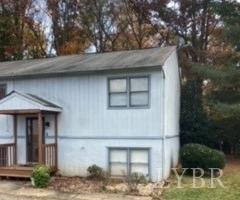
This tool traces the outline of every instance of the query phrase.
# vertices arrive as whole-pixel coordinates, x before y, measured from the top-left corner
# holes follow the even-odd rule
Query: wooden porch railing
[[[56,144],[54,143],[52,144],[44,144],[43,147],[44,154],[43,152],[44,160],[44,164],[49,167],[52,168],[56,168]]]
[[[13,143],[9,144],[0,144],[0,167],[8,167],[14,165],[16,161],[15,148],[15,144]]]

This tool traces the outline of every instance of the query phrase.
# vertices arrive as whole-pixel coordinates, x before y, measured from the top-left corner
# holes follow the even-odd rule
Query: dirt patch
[[[106,181],[94,180],[86,178],[76,177],[63,177],[59,176],[61,177],[53,177],[49,186],[48,189],[60,192],[73,193],[87,194],[98,193],[106,193],[110,194],[110,193],[126,195],[143,196],[161,196],[162,190],[164,183],[165,182],[140,184],[136,185],[136,189],[135,190],[131,190],[129,184],[125,181],[121,180],[109,179]]]
[[[239,172],[240,164],[240,159],[237,158],[233,156],[227,156],[226,159],[227,160],[226,167],[225,166],[224,172],[227,173]]]
[[[93,193],[104,192],[105,190],[106,185],[109,184],[109,180],[107,183],[106,181],[94,180],[85,178],[77,177],[67,177],[55,176],[57,177],[53,177],[48,188],[49,189],[51,189],[56,190],[61,192],[80,193]],[[116,184],[120,182],[122,180],[113,180],[112,179],[111,184]]]

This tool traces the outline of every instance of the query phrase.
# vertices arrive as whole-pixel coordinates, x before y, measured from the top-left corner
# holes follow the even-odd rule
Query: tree
[[[80,16],[79,20],[83,27],[87,32],[88,37],[91,42],[95,47],[97,52],[103,52],[111,50],[115,49],[114,48],[114,43],[118,36],[118,30],[119,32],[117,25],[114,23],[116,22],[119,15],[118,15],[120,10],[119,9],[117,1],[111,0],[84,0],[86,1],[82,1],[82,8],[80,11]]]
[[[143,0],[123,0],[122,3],[123,3],[122,18],[121,17],[122,23],[128,24],[127,25],[124,34],[125,34],[127,43],[129,45],[128,49],[136,49],[134,48],[140,49],[152,46],[151,42],[151,38],[157,33],[156,30],[151,21],[151,1]]]
[[[206,145],[210,147],[214,147],[215,145],[215,136],[209,133],[210,127],[210,122],[208,118],[207,114],[204,109],[204,104],[201,92],[202,92],[202,89],[198,87],[200,85],[199,84],[198,80],[194,80],[189,80],[183,83],[182,85],[182,89],[181,93],[182,97],[181,104],[181,118],[180,122],[181,132],[180,137],[181,135],[181,144],[193,143],[197,143]]]
[[[45,37],[42,30],[40,25],[34,20],[33,16],[35,13],[35,5],[33,0],[21,0],[17,1],[11,0],[0,0],[0,17],[1,15],[0,24],[0,47],[1,45],[0,53],[0,57],[2,61],[7,60],[16,60],[23,59],[24,56],[29,57],[41,57],[45,56],[45,49],[46,45],[45,41]],[[29,50],[35,48],[35,52],[34,56]],[[31,38],[31,43],[26,41]]]
[[[211,2],[210,0],[202,0],[198,1],[194,0],[185,0],[181,1],[172,1],[173,6],[168,6],[164,9],[162,8],[160,3],[154,6],[158,19],[164,22],[170,31],[175,33],[175,34],[179,39],[180,50],[179,51],[179,62],[182,69],[182,92],[181,121],[180,125],[181,131],[181,140],[182,144],[190,142],[196,142],[212,146],[214,146],[213,138],[209,135],[210,125],[210,121],[207,114],[206,115],[203,99],[203,78],[196,73],[194,73],[192,69],[193,63],[206,62],[208,58],[209,43],[213,34],[214,34],[217,29],[219,22],[217,15],[213,12]],[[154,2],[159,2],[158,0]]]
[[[240,59],[240,55],[237,48],[240,43],[240,38],[238,34],[230,34],[230,31],[235,31],[240,34],[240,4],[235,1],[230,2],[213,3],[213,5],[215,10],[220,16],[223,21],[224,25],[217,39],[216,40],[222,45],[215,46],[215,49],[221,47],[217,54],[212,61],[212,65],[203,64],[199,65],[200,64],[195,65],[194,70],[206,80],[204,92],[205,92],[205,103],[207,110],[209,116],[213,122],[213,129],[212,133],[215,133],[218,143],[220,149],[224,149],[228,146],[228,151],[233,154],[240,153],[240,138],[239,134],[240,124],[239,125],[240,117],[240,69],[238,64]],[[216,55],[216,50],[214,52]]]
[[[240,3],[236,1],[224,1],[222,2],[215,2],[213,5],[215,9],[215,12],[220,15],[224,23],[223,39],[229,41],[227,42],[231,42],[232,45],[236,47],[239,52],[240,50]]]
[[[101,1],[93,0],[88,1],[81,1],[81,5],[80,16],[79,20],[83,27],[88,32],[88,36],[95,47],[97,52],[113,51],[116,50],[143,48],[158,46],[160,43],[160,37],[163,44],[163,36],[166,32],[163,31],[159,32],[159,27],[152,21],[153,17],[151,10],[153,6],[151,1],[143,0],[99,0]]]
[[[211,36],[214,32],[220,22],[217,16],[213,11],[211,3],[215,0],[198,0],[200,1],[192,0],[184,0],[180,1],[171,1],[175,4],[172,6],[170,6],[163,10],[160,3],[158,6],[155,6],[155,9],[158,14],[158,18],[159,18],[165,22],[167,27],[173,31],[180,38],[181,44],[189,47],[185,49],[185,53],[187,53],[189,58],[194,62],[203,62],[206,58],[206,53]]]
[[[72,1],[64,0],[47,0],[47,11],[50,16],[52,20],[53,47],[56,51],[57,56],[58,55],[75,54],[83,52],[89,45],[89,39],[86,35],[86,31],[82,28],[81,23],[78,23],[79,13],[81,8],[78,0],[70,0]]]
[[[13,24],[11,19],[9,19],[10,13],[9,15],[9,11],[8,11],[3,8],[0,14],[0,61],[8,60],[11,55],[10,50],[9,48],[14,45],[13,44],[14,37],[13,37],[11,29],[12,29]]]

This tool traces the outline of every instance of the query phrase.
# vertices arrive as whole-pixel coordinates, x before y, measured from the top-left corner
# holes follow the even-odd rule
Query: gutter
[[[60,72],[40,73],[21,74],[13,75],[15,74],[9,75],[0,75],[0,81],[12,80],[27,79],[37,79],[46,78],[59,77],[63,77],[87,75],[100,75],[107,74],[112,73],[110,74],[119,73],[123,73],[136,72],[136,71],[140,72],[144,72],[147,70],[151,71],[154,70],[160,70],[162,69],[162,65],[160,63],[159,65],[151,66],[145,66],[126,68],[120,68],[100,69],[93,70],[73,71],[64,71]]]

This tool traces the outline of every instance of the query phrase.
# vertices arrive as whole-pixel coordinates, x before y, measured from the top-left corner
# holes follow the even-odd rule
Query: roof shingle
[[[56,75],[62,74],[81,73],[89,73],[110,70],[128,69],[154,67],[158,67],[163,65],[165,61],[176,48],[175,46],[170,46],[166,47],[145,49],[125,51],[120,51],[104,53],[95,53],[74,55],[66,56],[62,56],[51,58],[42,59],[28,60],[5,62],[0,62],[0,79],[7,78],[13,78],[33,76]]]

